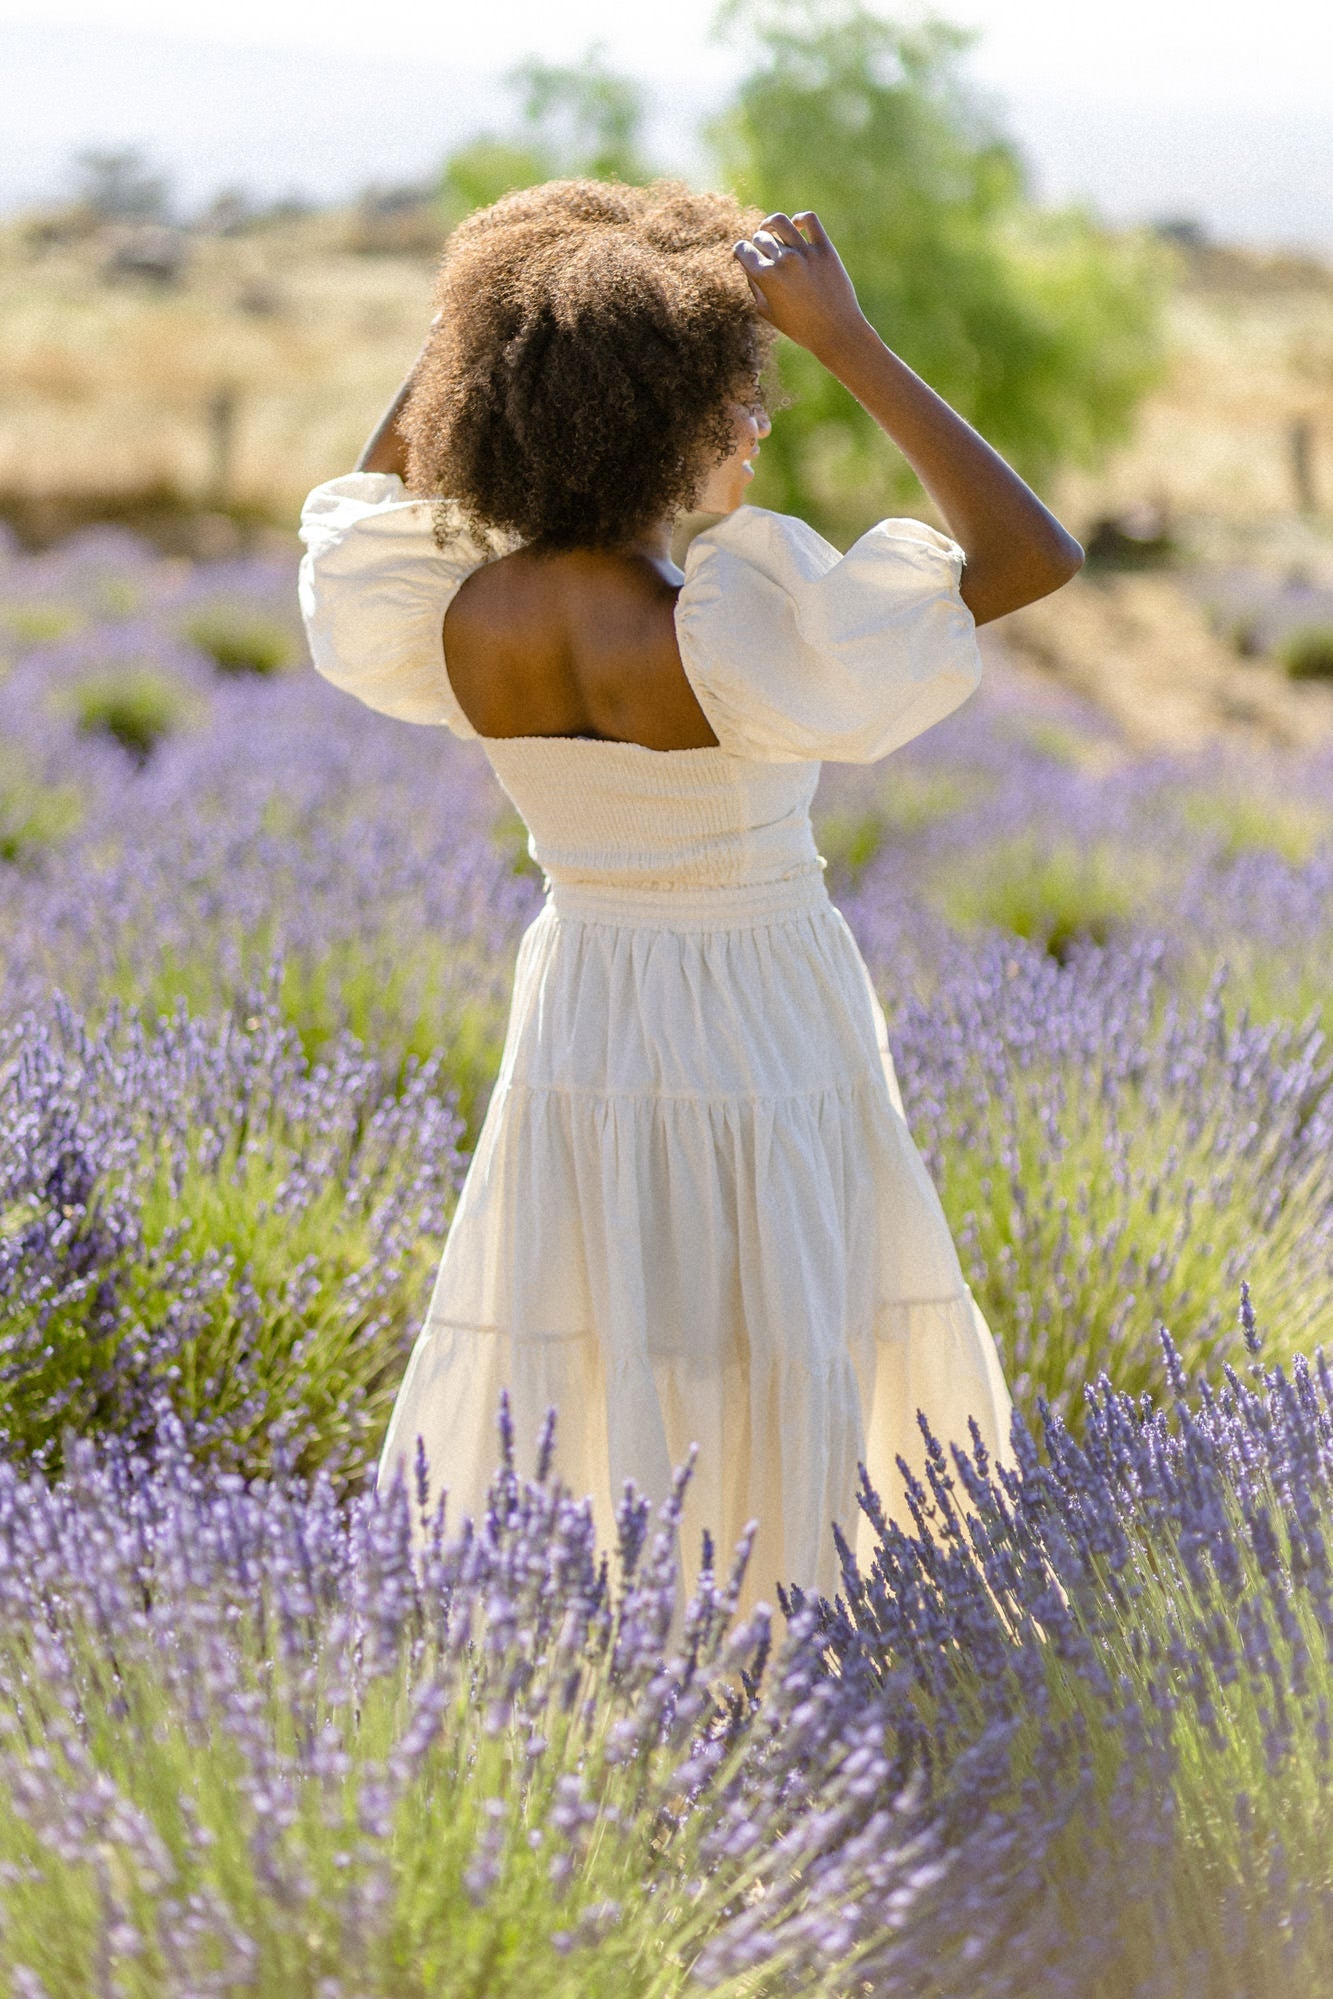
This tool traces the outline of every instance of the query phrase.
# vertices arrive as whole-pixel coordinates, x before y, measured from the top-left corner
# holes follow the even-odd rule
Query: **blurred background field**
[[[556,172],[649,173],[662,123],[643,78],[558,43],[494,86],[485,119],[403,181],[319,200],[175,187],[144,146],[99,125],[59,191],[0,207],[0,1987],[22,1999],[79,1993],[554,1994],[967,1998],[1073,1992],[1091,1999],[1324,1999],[1333,1933],[1333,1379],[1333,653],[1333,265],[1326,242],[1228,238],[1164,187],[1161,212],[1128,216],[1042,195],[999,115],[967,91],[955,35],[848,6],[746,6],[747,53],[714,92],[691,170],[769,204],[820,208],[884,334],[1002,445],[1085,541],[1088,565],[1070,586],[983,632],[984,684],[964,709],[881,766],[825,768],[814,820],[829,879],[884,1000],[907,1115],[1002,1353],[1023,1428],[1016,1479],[935,1456],[912,1533],[884,1524],[875,1561],[773,1661],[762,1616],[719,1662],[739,1582],[717,1549],[688,1660],[663,1663],[671,1579],[631,1496],[617,1550],[597,1551],[537,1440],[504,1435],[490,1513],[411,1572],[407,1494],[376,1508],[370,1478],[498,1066],[516,947],[543,894],[523,829],[475,746],[366,712],[314,676],[296,611],[296,513],[309,486],[347,469],[421,338],[443,234],[474,203]],[[890,511],[932,516],[927,499],[842,393],[787,351],[755,500],[803,513],[839,544]],[[1197,26],[1157,7],[1160,48],[1193,65]]]
[[[375,202],[326,214],[264,217],[172,232],[163,255],[172,275],[116,271],[118,239],[135,232],[66,215],[7,222],[0,234],[0,358],[4,380],[0,494],[11,518],[25,502],[111,499],[161,489],[196,505],[220,497],[281,526],[316,480],[353,461],[372,411],[392,392],[425,327],[435,261],[446,232],[446,207],[406,195],[400,206]],[[1163,377],[1138,409],[1133,432],[1094,472],[1064,473],[1053,496],[1084,528],[1100,512],[1153,507],[1227,526],[1235,537],[1303,513],[1326,519],[1333,510],[1333,268],[1314,258],[1177,241],[1165,237],[1163,255],[1170,268]],[[214,409],[221,395],[235,397],[234,433],[219,467]]]
[[[1327,635],[1333,628],[1333,264],[1311,250],[1224,244],[1189,216],[1111,228],[1078,204],[1043,209],[1001,117],[970,94],[950,30],[790,24],[753,10],[749,68],[703,126],[701,174],[760,199],[817,205],[834,227],[869,309],[892,342],[975,420],[1038,485],[1090,548],[1088,571],[1055,600],[1005,622],[1003,642],[1018,663],[1091,697],[1136,746],[1251,734],[1294,745],[1323,739],[1332,723]],[[120,521],[168,552],[209,560],[259,548],[292,550],[294,517],[309,486],[352,464],[371,417],[393,391],[429,317],[432,271],[448,226],[476,202],[558,171],[648,175],[651,92],[594,53],[579,65],[531,61],[510,75],[500,117],[416,180],[328,208],[225,192],[186,213],[146,154],[92,149],[70,168],[63,196],[0,222],[0,512],[24,546],[40,548],[90,520]],[[929,502],[841,391],[789,349],[779,363],[788,404],[763,459],[755,501],[801,511],[842,545],[892,505],[932,517]]]

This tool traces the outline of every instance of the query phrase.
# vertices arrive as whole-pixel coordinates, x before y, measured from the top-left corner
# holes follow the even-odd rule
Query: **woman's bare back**
[[[463,582],[445,617],[444,641],[450,684],[468,720],[481,737],[583,736],[635,743],[654,751],[714,747],[717,741],[684,672],[674,627],[677,584],[645,554],[580,549],[543,557],[521,550],[480,568]]]

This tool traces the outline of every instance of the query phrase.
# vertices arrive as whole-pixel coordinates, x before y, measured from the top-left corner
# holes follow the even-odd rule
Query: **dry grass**
[[[1199,516],[1246,531],[1256,520],[1286,517],[1297,505],[1291,453],[1291,424],[1302,420],[1311,426],[1312,468],[1320,510],[1333,521],[1333,268],[1309,260],[1216,250],[1182,257],[1180,282],[1168,313],[1169,371],[1161,387],[1145,402],[1132,441],[1094,475],[1068,476],[1059,497],[1072,518],[1084,520],[1151,502],[1175,516]]]
[[[228,498],[289,516],[312,483],[347,468],[414,350],[427,320],[432,264],[427,258],[358,256],[344,247],[346,228],[338,217],[320,217],[237,238],[197,239],[183,281],[175,288],[101,278],[102,248],[93,240],[32,254],[17,228],[0,235],[0,488],[17,495],[111,493],[160,487],[202,497],[214,475],[208,406],[223,389],[237,394],[235,442]]]
[[[1117,725],[1128,749],[1192,748],[1218,739],[1262,737],[1275,745],[1307,747],[1333,739],[1333,686],[1293,684],[1279,664],[1265,660],[1243,660],[1214,630],[1199,602],[1171,575],[1080,576],[1057,594],[1003,620],[997,638],[1017,670],[1055,679],[1094,700]]]
[[[347,465],[413,351],[428,316],[432,259],[427,255],[357,255],[355,218],[327,214],[236,237],[196,239],[183,283],[171,289],[100,278],[105,249],[94,240],[34,252],[17,226],[0,235],[0,488],[10,492],[89,492],[166,486],[201,495],[211,476],[208,404],[226,386],[239,394],[231,497],[284,516],[315,481]],[[1333,271],[1312,263],[1213,251],[1182,258],[1182,280],[1170,311],[1170,377],[1145,405],[1135,438],[1097,474],[1068,476],[1058,498],[1075,523],[1154,500],[1181,514],[1246,524],[1292,511],[1290,425],[1300,418],[1312,425],[1314,472],[1323,507],[1333,513]]]
[[[355,214],[330,214],[283,223],[235,237],[195,239],[182,282],[170,288],[103,278],[106,246],[92,239],[39,249],[18,225],[0,233],[0,496],[105,506],[114,496],[159,491],[169,501],[206,501],[216,474],[208,408],[221,390],[235,391],[236,411],[226,499],[287,527],[310,485],[347,468],[414,351],[428,318],[433,256],[427,249],[362,255]],[[1273,574],[1298,568],[1333,585],[1333,270],[1304,260],[1213,250],[1181,254],[1179,285],[1170,309],[1171,369],[1143,409],[1134,439],[1096,475],[1067,475],[1052,500],[1080,533],[1100,515],[1153,504],[1164,508],[1190,551],[1214,562],[1256,564]],[[1006,623],[998,639],[1022,670],[1056,678],[1093,695],[1135,744],[1193,742],[1235,731],[1301,743],[1333,733],[1333,691],[1292,685],[1274,664],[1238,660],[1179,581],[1165,574],[1088,578]],[[1319,513],[1297,517],[1291,456],[1291,426],[1307,423]]]

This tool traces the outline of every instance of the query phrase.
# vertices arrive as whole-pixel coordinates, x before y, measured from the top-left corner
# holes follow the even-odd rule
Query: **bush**
[[[108,1002],[152,1017],[184,1010],[198,1018],[251,1011],[256,987],[262,983],[276,1017],[291,1030],[310,1063],[323,1061],[348,1037],[375,1051],[387,1091],[399,1090],[413,1069],[434,1060],[458,1117],[464,1146],[474,1144],[499,1064],[507,1017],[508,983],[501,967],[461,939],[430,939],[404,954],[392,930],[325,941],[317,949],[283,948],[273,921],[263,921],[245,938],[232,934],[231,923],[217,913],[217,934],[182,951],[154,939],[138,950],[133,930],[114,940],[100,968],[101,988],[88,994],[92,1017],[103,1018]]]
[[[299,1466],[357,1480],[372,1461],[423,1312],[461,1168],[458,1118],[440,1088],[442,1060],[410,1067],[400,1096],[390,1097],[381,1066],[343,1035],[316,1066],[271,1006],[243,1019],[149,1019],[113,1008],[95,1033],[65,1007],[0,1028],[0,1415],[10,1456],[58,1467],[67,1430],[143,1434],[157,1396],[165,1393],[197,1451],[245,1472],[266,1466],[275,1434],[285,1438]]]
[[[73,703],[78,726],[84,733],[105,735],[120,744],[137,764],[144,765],[158,744],[185,721],[190,703],[177,682],[149,667],[129,668],[84,679],[74,692]]]
[[[227,608],[202,613],[186,623],[183,634],[189,642],[208,655],[220,671],[229,675],[252,674],[269,677],[291,664],[296,650],[292,634],[278,623],[262,620],[250,614]]]
[[[928,892],[947,920],[964,930],[993,925],[1037,946],[1062,963],[1078,941],[1105,944],[1127,927],[1142,899],[1144,862],[1113,847],[1022,833],[1007,840],[950,857],[936,869]]]
[[[1085,536],[1085,557],[1089,570],[1133,571],[1167,567],[1177,560],[1179,549],[1163,518],[1155,508],[1133,509],[1121,516],[1103,516],[1094,521]]]
[[[913,1535],[882,1527],[869,1577],[844,1554],[846,1598],[823,1632],[839,1680],[862,1686],[897,1754],[927,1769],[942,1817],[953,1811],[959,1861],[971,1829],[994,1819],[1028,1858],[1030,1899],[1000,1949],[982,1944],[1012,1891],[992,1896],[964,1861],[856,1966],[866,1992],[911,1992],[927,1999],[1065,1992],[1091,1999],[1173,1999],[1186,1992],[1252,1999],[1279,1991],[1296,1999],[1323,1999],[1333,1935],[1326,1834],[1333,1796],[1328,1717],[1333,1696],[1333,1479],[1333,1379],[1323,1358],[1263,1368],[1249,1292],[1242,1286],[1243,1371],[1191,1379],[1169,1339],[1161,1342],[1169,1410],[1149,1412],[1103,1377],[1090,1384],[1078,1441],[1056,1418],[1015,1434],[1015,1467],[1000,1472],[937,1447]],[[937,1956],[919,1956],[933,1916],[943,1934]]]
[[[1216,841],[1218,858],[1226,863],[1247,852],[1270,852],[1295,867],[1302,867],[1333,834],[1333,812],[1296,795],[1235,793],[1220,787],[1212,790],[1190,790],[1179,796],[1178,807],[1183,822],[1192,830],[1212,837]]]
[[[1240,658],[1250,660],[1262,658],[1264,651],[1264,638],[1262,621],[1256,614],[1241,613],[1220,621],[1220,635],[1227,642]]]
[[[904,1099],[976,1294],[999,1339],[1014,1399],[1029,1411],[1044,1401],[1078,1429],[1084,1384],[1105,1370],[1126,1393],[1170,1399],[1154,1329],[1167,1324],[1190,1368],[1212,1368],[1228,1357],[1235,1335],[1217,1312],[1217,1288],[1249,1276],[1297,1345],[1333,1342],[1333,1071],[1320,1030],[1228,1018],[1221,974],[1201,1000],[1181,995],[1150,946],[1117,952],[1079,951],[1068,969],[1017,945],[996,943],[945,973],[932,1000],[903,1005],[893,1025]]]
[[[1300,628],[1288,634],[1279,647],[1281,659],[1289,676],[1295,679],[1333,679],[1333,625],[1319,625]]]
[[[76,827],[83,812],[78,789],[70,784],[45,784],[34,778],[24,762],[12,748],[0,746],[0,862],[22,862],[35,857],[57,843]]]
[[[58,642],[76,632],[84,622],[83,614],[76,608],[68,605],[32,601],[5,606],[0,610],[0,630],[22,649]]]
[[[975,799],[980,783],[967,784],[957,773],[916,768],[904,759],[896,762],[888,772],[839,771],[821,782],[820,798],[813,817],[817,848],[829,863],[830,884],[840,890],[854,888],[887,841],[901,843],[949,819]]]
[[[165,1424],[156,1477],[123,1452],[77,1449],[68,1486],[54,1491],[0,1463],[0,1674],[39,1690],[30,1727],[0,1734],[0,1866],[6,1870],[5,1954],[27,1994],[88,1992],[118,1970],[144,1995],[236,1989],[389,1999],[470,1993],[492,1999],[684,1999],[705,1948],[725,1952],[731,1930],[761,1977],[726,1978],[719,1999],[818,1988],[835,1929],[857,1939],[915,1899],[932,1812],[922,1795],[899,1795],[874,1721],[830,1700],[807,1613],[782,1652],[783,1672],[759,1707],[773,1614],[767,1606],[729,1633],[747,1543],[722,1581],[712,1559],[675,1641],[673,1539],[688,1471],[680,1472],[650,1537],[649,1504],[629,1484],[618,1508],[617,1549],[597,1550],[587,1506],[551,1475],[551,1426],[539,1441],[537,1480],[519,1484],[509,1428],[485,1517],[447,1542],[437,1513],[413,1565],[414,1492],[337,1507],[326,1484],[202,1482]],[[749,1945],[750,1905],[763,1900],[763,1949]]]

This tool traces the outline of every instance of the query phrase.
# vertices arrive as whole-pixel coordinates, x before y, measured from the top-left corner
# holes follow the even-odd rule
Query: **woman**
[[[992,1454],[1006,1455],[1010,1402],[991,1335],[965,1284],[940,1204],[905,1124],[881,1009],[845,921],[828,898],[808,815],[822,760],[878,760],[956,708],[978,683],[974,627],[1054,590],[1078,569],[1083,553],[1023,481],[877,337],[817,216],[758,215],[671,182],[640,190],[573,180],[513,195],[464,222],[447,246],[427,345],[353,474],[315,489],[303,513],[302,601],[316,667],[376,709],[479,739],[546,875],[546,904],[523,938],[500,1072],[382,1451],[379,1484],[412,1472],[418,1435],[454,1522],[480,1512],[496,1458],[498,1392],[509,1386],[524,1476],[548,1405],[558,1407],[557,1465],[611,1548],[625,1479],[658,1501],[696,1443],[678,1546],[684,1592],[694,1589],[705,1527],[723,1565],[749,1521],[759,1522],[740,1609],[790,1583],[832,1594],[838,1579],[833,1519],[866,1557],[871,1537],[854,1498],[862,1459],[888,1510],[903,1513],[896,1457],[921,1465],[920,1408],[941,1437],[966,1441],[971,1416]],[[956,540],[911,519],[881,522],[841,557],[803,522],[744,504],[767,420],[758,381],[774,330],[806,347],[853,393],[909,459]],[[717,515],[673,565],[670,530],[684,509]]]

